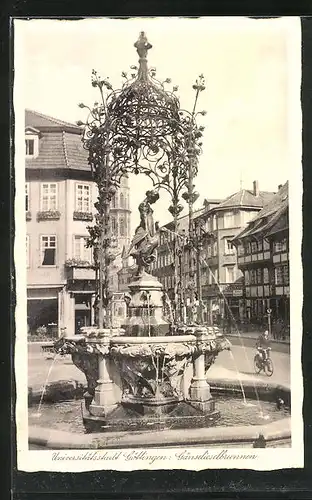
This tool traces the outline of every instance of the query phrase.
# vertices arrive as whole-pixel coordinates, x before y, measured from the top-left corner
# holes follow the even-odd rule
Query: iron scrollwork
[[[196,119],[198,114],[205,114],[204,110],[197,113],[196,107],[199,94],[205,89],[204,78],[201,74],[193,86],[195,93],[195,100],[192,112],[182,110],[176,93],[179,87],[175,86],[169,91],[164,85],[172,83],[168,77],[163,83],[155,78],[156,72],[154,68],[148,69],[146,56],[152,46],[147,40],[143,31],[135,45],[139,58],[139,67],[133,66],[130,77],[125,73],[121,73],[124,80],[121,90],[114,90],[108,78],[101,78],[94,69],[92,73],[92,86],[99,89],[100,102],[96,102],[92,108],[81,103],[79,107],[88,109],[89,115],[86,123],[78,122],[84,126],[83,144],[89,153],[89,163],[99,190],[97,204],[96,226],[90,229],[90,245],[97,246],[99,263],[100,291],[109,300],[108,288],[109,284],[109,264],[107,257],[112,237],[110,227],[110,203],[124,175],[130,173],[147,175],[152,181],[154,188],[166,190],[170,194],[171,204],[168,209],[176,221],[184,206],[180,203],[181,195],[192,206],[196,197],[193,181],[198,169],[198,158],[201,153],[203,128],[197,125]]]

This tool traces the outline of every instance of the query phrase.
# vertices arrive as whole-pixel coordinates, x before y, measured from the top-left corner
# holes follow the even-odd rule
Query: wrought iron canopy
[[[177,87],[167,91],[164,85],[172,82],[169,78],[162,83],[155,78],[155,69],[147,69],[147,52],[152,46],[142,31],[135,45],[139,58],[139,67],[133,66],[130,79],[126,73],[121,74],[125,80],[121,90],[114,91],[108,79],[101,79],[94,70],[92,76],[92,86],[100,88],[101,102],[95,104],[93,108],[89,108],[89,117],[85,126],[83,140],[85,148],[89,151],[89,163],[95,172],[99,185],[109,162],[109,177],[111,183],[118,185],[122,176],[127,172],[136,174],[143,173],[150,177],[155,187],[164,188],[170,193],[175,205],[181,191],[187,184],[189,168],[193,169],[193,177],[197,172],[197,158],[201,151],[201,139],[203,128],[196,125],[196,105],[198,94],[205,88],[202,74],[193,87],[196,92],[194,108],[192,113],[182,110],[179,100],[175,94]],[[80,107],[87,107],[81,103]]]

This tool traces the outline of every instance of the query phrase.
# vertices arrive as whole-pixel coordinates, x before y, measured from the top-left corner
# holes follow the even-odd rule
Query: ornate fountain
[[[61,339],[55,346],[64,352],[71,353],[74,364],[85,373],[88,387],[83,408],[83,420],[87,431],[145,430],[172,428],[208,427],[219,417],[207,380],[207,372],[220,351],[230,348],[229,342],[210,329],[189,319],[188,324],[183,324],[178,266],[178,241],[174,238],[174,280],[175,300],[171,308],[166,292],[160,282],[148,272],[158,246],[160,229],[154,221],[152,205],[158,201],[160,189],[165,189],[171,197],[170,212],[174,219],[174,235],[178,232],[177,219],[182,210],[181,197],[187,201],[189,210],[189,243],[193,239],[193,204],[198,196],[194,189],[193,180],[197,173],[198,157],[201,151],[201,128],[196,125],[196,116],[205,112],[195,112],[199,93],[205,88],[202,75],[193,86],[196,94],[192,113],[181,110],[175,86],[172,91],[165,90],[164,84],[155,79],[155,71],[147,68],[147,53],[151,46],[142,32],[135,46],[139,56],[139,68],[131,67],[136,71],[129,80],[124,72],[125,83],[120,91],[113,91],[107,79],[101,79],[94,71],[92,85],[100,89],[101,103],[94,106],[85,125],[84,144],[89,152],[89,159],[99,190],[96,224],[90,231],[97,253],[99,265],[98,327],[86,329],[83,335]],[[110,203],[122,176],[127,173],[145,174],[153,181],[153,190],[148,191],[144,200],[139,206],[140,223],[135,232],[129,254],[135,261],[137,268],[125,298],[127,305],[127,316],[121,328],[112,328],[110,310],[111,294],[109,287],[111,244]],[[193,246],[189,244],[189,262],[193,259]],[[169,319],[165,312],[167,306],[174,312]],[[104,89],[110,92],[105,98]]]

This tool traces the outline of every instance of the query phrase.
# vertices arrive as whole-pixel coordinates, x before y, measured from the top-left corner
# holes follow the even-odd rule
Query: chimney
[[[253,192],[254,196],[259,196],[259,185],[258,181],[253,181]]]
[[[281,184],[279,185],[278,186],[278,191],[284,186]]]

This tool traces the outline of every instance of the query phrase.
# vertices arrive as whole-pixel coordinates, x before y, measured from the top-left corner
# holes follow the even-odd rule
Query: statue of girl
[[[146,271],[150,264],[155,258],[154,251],[158,245],[159,239],[158,237],[159,233],[159,227],[158,222],[154,223],[153,212],[151,205],[155,203],[159,198],[159,194],[156,190],[146,191],[146,197],[142,203],[138,207],[140,215],[140,223],[135,232],[128,254],[134,258],[138,267],[137,275],[142,275],[143,272]]]

